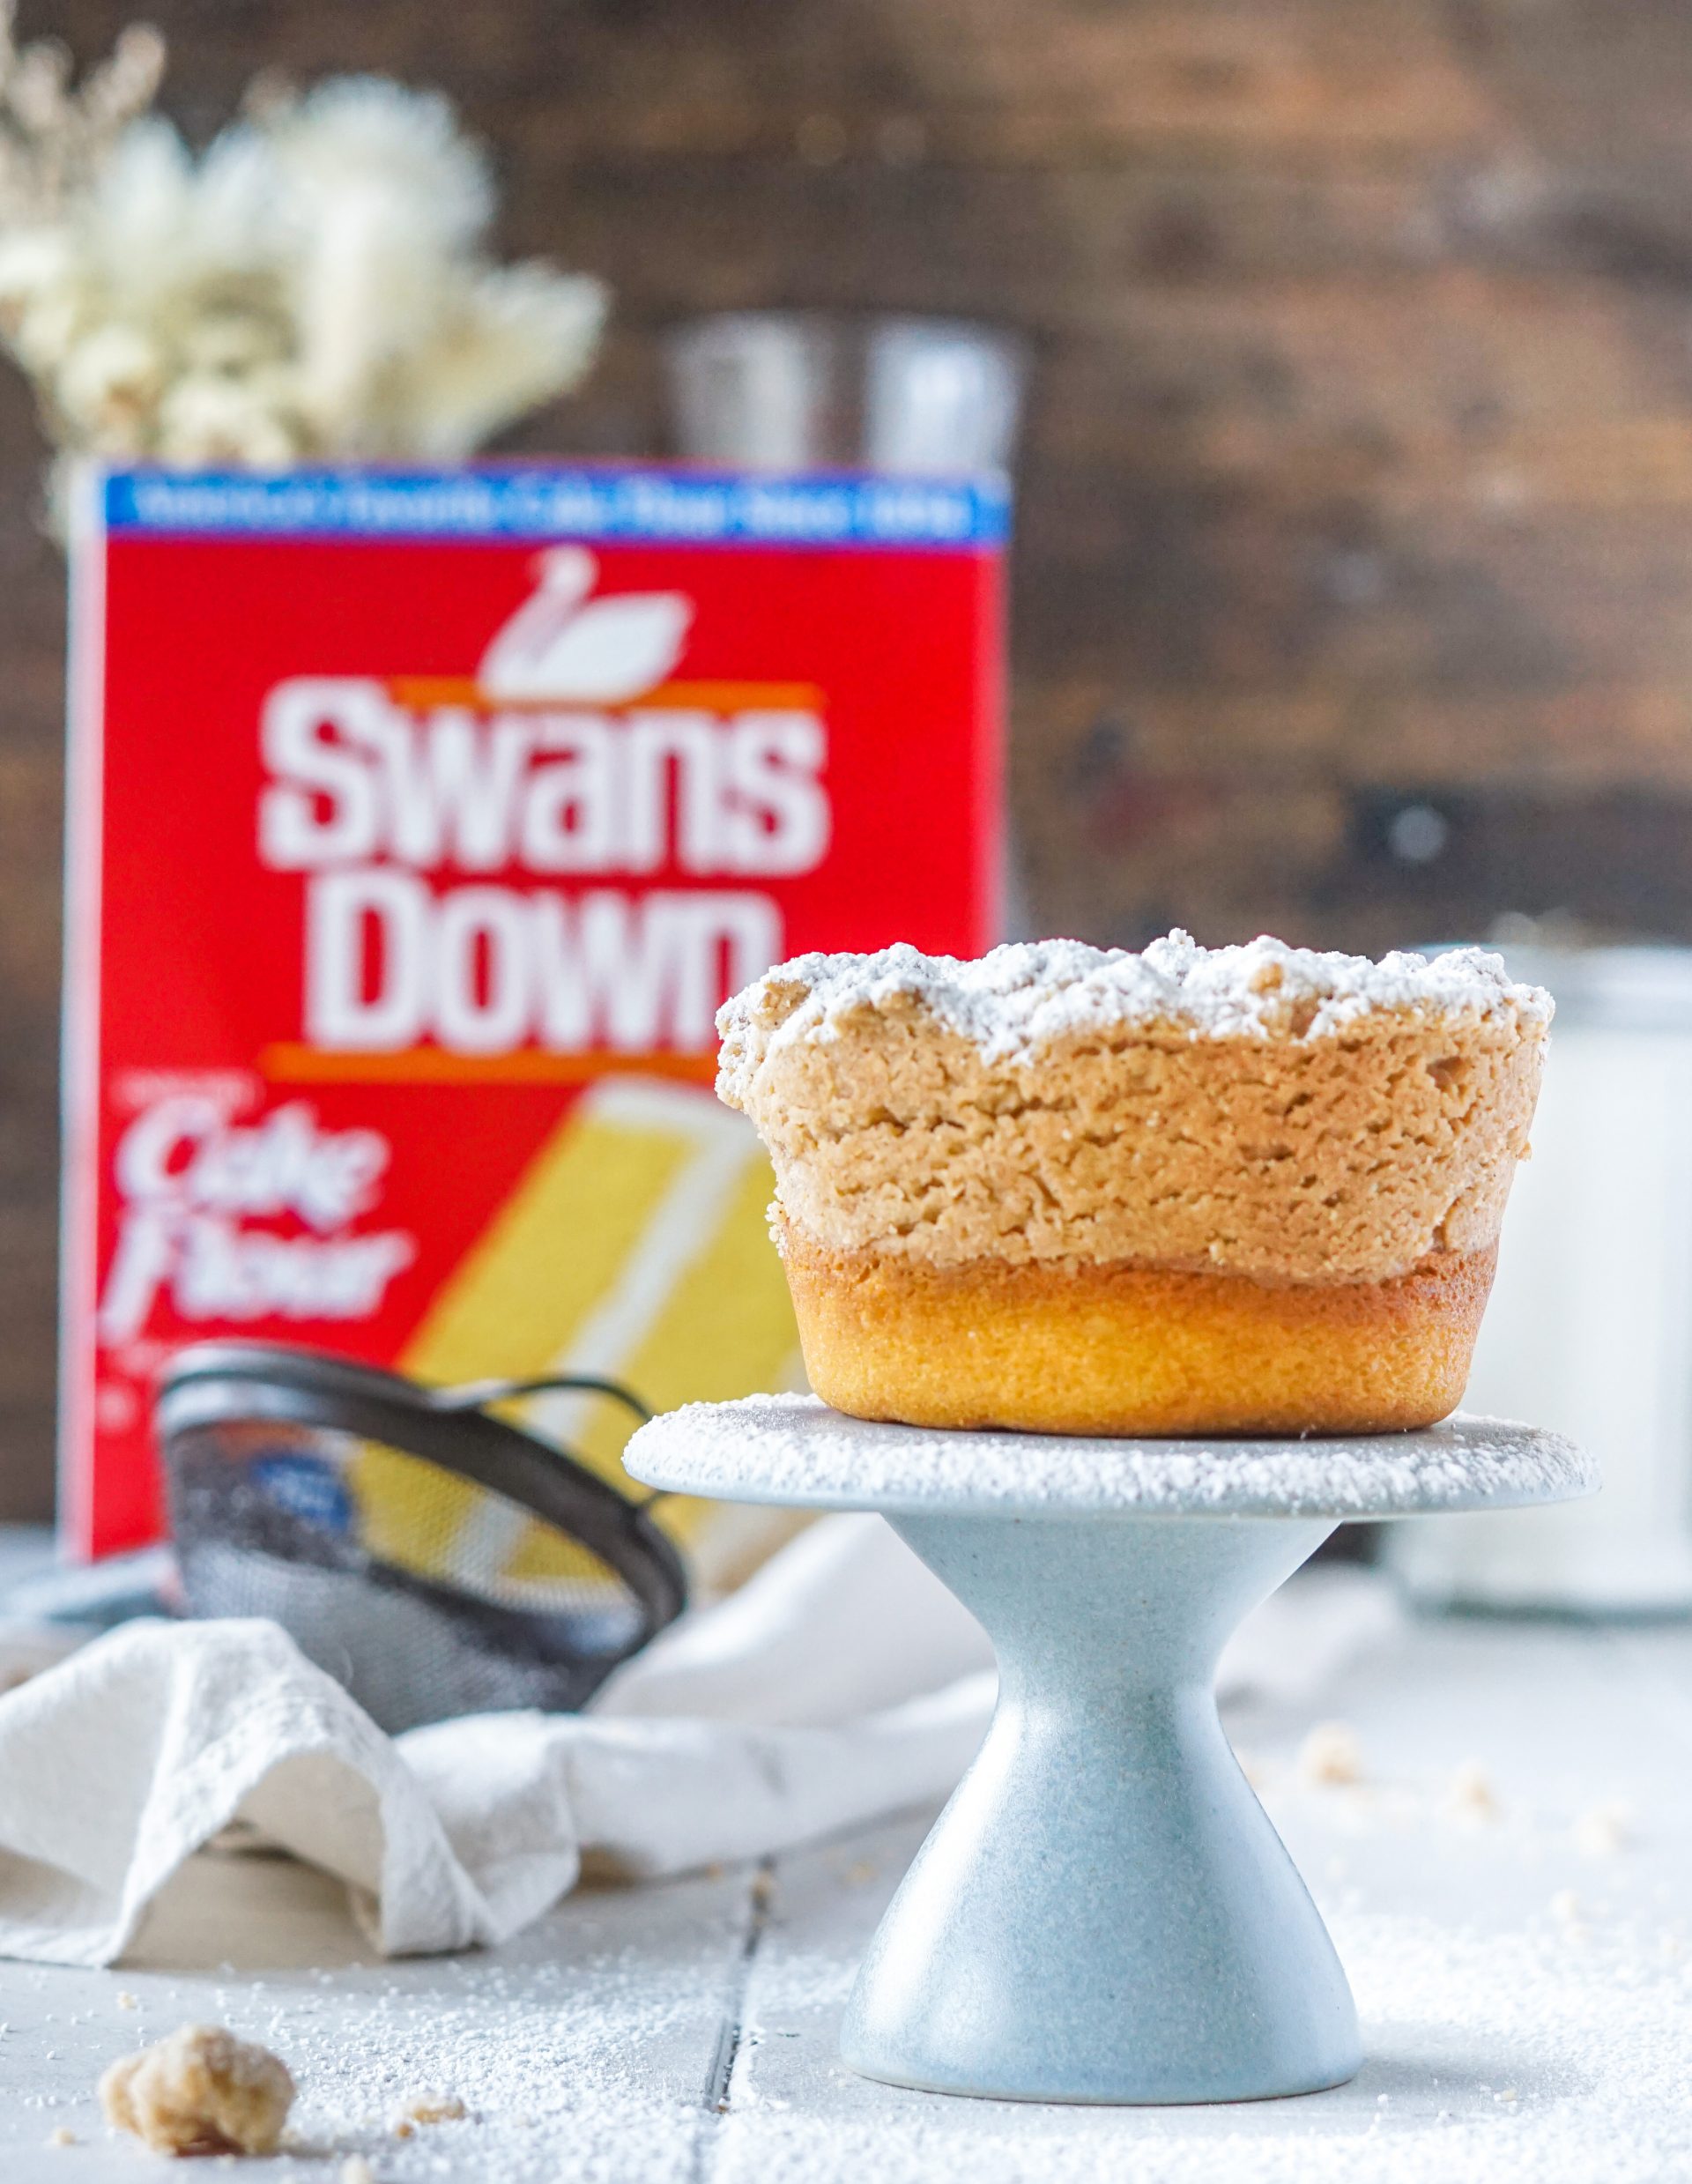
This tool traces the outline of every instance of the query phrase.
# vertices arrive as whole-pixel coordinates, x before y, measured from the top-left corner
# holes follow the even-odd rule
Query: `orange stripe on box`
[[[584,1083],[609,1074],[645,1074],[703,1083],[714,1081],[717,1065],[716,1053],[614,1052],[550,1053],[529,1049],[497,1056],[459,1055],[428,1046],[391,1052],[330,1052],[297,1043],[279,1043],[265,1047],[259,1058],[259,1071],[269,1081],[279,1083]]]
[[[821,709],[822,695],[819,686],[804,683],[768,683],[703,680],[671,682],[657,687],[630,705],[600,705],[562,699],[495,700],[488,696],[472,678],[398,676],[388,680],[387,688],[397,702],[418,710],[437,706],[465,707],[479,712],[583,711],[619,715],[632,709],[700,708],[717,711],[758,709]]]

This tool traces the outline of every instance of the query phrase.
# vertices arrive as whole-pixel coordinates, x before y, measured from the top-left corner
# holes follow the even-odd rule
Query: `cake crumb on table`
[[[1632,1836],[1632,1809],[1626,1801],[1615,1800],[1596,1805],[1577,1817],[1572,1831],[1575,1846],[1584,1856],[1598,1858],[1613,1856],[1627,1846]]]
[[[427,2126],[465,2119],[468,2112],[463,2100],[456,2096],[440,2096],[427,2094],[415,2097],[405,2106],[399,2123]],[[397,2135],[407,2136],[396,2125]]]
[[[116,2008],[125,2010],[133,2010],[138,2008],[138,1997],[127,1990],[120,1990],[115,1997]]]
[[[1362,1749],[1354,1729],[1342,1721],[1328,1721],[1314,1725],[1300,1744],[1295,1764],[1300,1779],[1307,1783],[1325,1786],[1352,1786],[1362,1780]]]
[[[186,2025],[153,2046],[118,2058],[102,2074],[97,2092],[108,2122],[138,2137],[154,2151],[175,2155],[263,2154],[276,2150],[294,2091],[292,2076],[279,2059],[258,2045],[242,2042],[222,2027]]]
[[[1487,1824],[1498,1818],[1502,1809],[1490,1779],[1478,1762],[1467,1761],[1458,1767],[1451,1779],[1443,1806],[1450,1816],[1470,1824]]]
[[[339,2172],[339,2184],[375,2184],[375,2173],[366,2157],[355,2154],[348,2158],[343,2164]]]
[[[49,2147],[66,2148],[77,2145],[78,2142],[74,2132],[67,2126],[60,2125],[48,2134],[46,2143]]]

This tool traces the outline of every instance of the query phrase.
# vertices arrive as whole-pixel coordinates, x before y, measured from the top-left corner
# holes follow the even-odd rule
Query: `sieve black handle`
[[[644,1424],[655,1415],[634,1392],[616,1381],[592,1375],[550,1375],[516,1380],[489,1380],[427,1392],[431,1407],[439,1411],[452,1413],[488,1410],[495,1404],[533,1393],[558,1391],[597,1393],[624,1404]],[[633,1504],[644,1512],[661,1500],[676,1497],[675,1489],[649,1489]]]
[[[437,1410],[453,1412],[486,1408],[497,1403],[534,1393],[557,1391],[597,1393],[619,1402],[633,1412],[642,1423],[649,1422],[654,1414],[630,1389],[617,1382],[599,1376],[560,1374],[518,1379],[493,1379],[427,1391],[427,1401]]]

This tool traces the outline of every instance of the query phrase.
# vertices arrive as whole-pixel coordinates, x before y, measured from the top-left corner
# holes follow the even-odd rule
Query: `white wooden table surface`
[[[254,2176],[331,2180],[359,2152],[379,2180],[534,2184],[900,2184],[906,2179],[1274,2182],[1530,2179],[1532,2184],[1661,2184],[1692,2175],[1692,1626],[1629,1630],[1430,1622],[1352,1672],[1320,1710],[1355,1729],[1363,1765],[1354,1786],[1307,1782],[1294,1761],[1310,1720],[1286,1712],[1236,1714],[1229,1727],[1333,1929],[1364,2016],[1368,2062],[1353,2085],[1298,2100],[1209,2109],[1114,2111],[1033,2107],[923,2097],[856,2080],[835,2061],[834,2031],[857,1957],[925,1824],[915,1816],[772,1864],[647,1889],[586,1888],[508,1948],[459,1958],[382,1963],[361,1946],[332,1883],[280,1861],[204,1857],[172,1888],[129,1964],[100,1972],[0,1963],[0,2179],[6,2184],[94,2184],[169,2173],[100,2126],[92,2088],[112,2055],[190,2020],[219,2020],[275,2047],[298,2076],[301,2145]],[[470,2115],[396,2137],[392,2120],[414,2096],[457,2095]]]

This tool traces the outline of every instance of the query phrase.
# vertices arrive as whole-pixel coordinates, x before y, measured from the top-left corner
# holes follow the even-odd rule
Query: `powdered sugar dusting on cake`
[[[994,1431],[946,1431],[861,1420],[835,1412],[814,1397],[765,1395],[728,1403],[687,1405],[639,1429],[625,1454],[631,1473],[655,1486],[750,1501],[911,1512],[926,1508],[1077,1511],[1154,1514],[1381,1517],[1444,1510],[1501,1507],[1570,1498],[1596,1490],[1597,1469],[1573,1444],[1555,1434],[1510,1423],[1460,1416],[1421,1431],[1303,1440],[1128,1440]]]
[[[917,1007],[976,1045],[988,1060],[1029,1064],[1045,1046],[1066,1036],[1125,1025],[1172,1027],[1195,1038],[1321,1039],[1376,1012],[1545,1025],[1553,1011],[1544,990],[1510,981],[1500,956],[1472,947],[1432,956],[1395,952],[1378,959],[1294,948],[1267,935],[1245,945],[1209,950],[1178,928],[1139,953],[1100,949],[1072,940],[1005,945],[974,961],[927,955],[903,943],[869,955],[810,954],[777,967],[723,1007],[716,1021],[724,1040],[723,1090],[735,1098],[762,1053],[794,1040],[827,1037],[848,1017]]]

